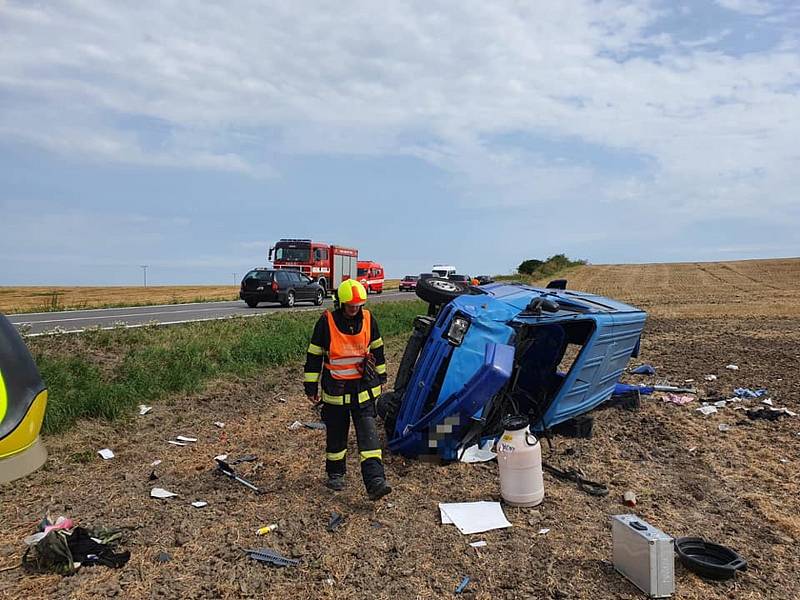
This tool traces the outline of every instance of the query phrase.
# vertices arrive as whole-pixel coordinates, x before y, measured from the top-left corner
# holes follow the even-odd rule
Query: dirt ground
[[[611,567],[610,515],[632,512],[674,536],[699,535],[735,548],[749,561],[749,569],[730,582],[707,583],[676,563],[676,599],[800,599],[800,560],[796,551],[800,536],[800,416],[772,422],[750,420],[729,406],[706,418],[696,411],[699,402],[680,407],[649,396],[636,413],[609,407],[595,411],[594,437],[582,441],[557,436],[545,460],[560,467],[575,466],[612,489],[606,498],[589,497],[574,486],[545,475],[546,498],[538,508],[503,508],[513,527],[468,537],[439,522],[438,502],[499,500],[497,463],[436,465],[388,455],[385,463],[395,493],[375,504],[366,501],[358,471],[355,447],[351,444],[347,490],[336,494],[322,487],[324,431],[287,429],[294,420],[314,421],[318,418],[301,394],[299,365],[264,372],[258,379],[217,381],[199,395],[175,397],[155,405],[151,413],[120,424],[84,423],[72,433],[46,438],[50,456],[46,468],[17,483],[0,487],[0,598],[448,598],[465,575],[470,577],[465,598],[595,599],[644,597]],[[734,387],[767,387],[774,404],[800,412],[795,373],[800,357],[800,315],[790,310],[782,315],[720,303],[719,317],[707,308],[724,299],[709,293],[694,304],[700,307],[692,316],[681,315],[687,303],[673,296],[645,298],[651,311],[639,360],[659,369],[656,378],[629,376],[628,381],[682,383],[692,378],[705,397],[729,396]],[[129,564],[117,571],[101,567],[83,570],[74,576],[30,575],[17,568],[26,537],[48,509],[53,515],[68,514],[86,525],[124,528],[122,547],[133,553]],[[266,490],[261,497],[212,472],[212,457],[222,452],[234,457],[256,453],[258,462],[241,464],[241,472]],[[244,556],[243,548],[270,547],[301,561],[297,567],[279,568],[257,564]],[[154,485],[179,493],[179,497],[159,501],[148,496]],[[332,511],[346,515],[343,525],[333,534],[325,529]],[[196,444],[177,448],[166,441],[181,434],[200,438]],[[403,340],[389,343],[390,370],[398,364]],[[621,495],[632,489],[640,502],[634,510],[622,505]],[[274,522],[280,527],[263,538],[254,536],[255,529]],[[799,277],[782,282],[786,295],[797,294]],[[95,451],[110,446],[118,457],[103,462]],[[148,482],[152,462],[158,458],[158,481]],[[172,561],[160,564],[154,558],[167,551]],[[468,543],[483,539],[488,546],[472,549]],[[210,503],[203,509],[192,508],[194,499]],[[717,382],[705,382],[707,373],[719,376]],[[757,407],[760,399],[740,403]]]

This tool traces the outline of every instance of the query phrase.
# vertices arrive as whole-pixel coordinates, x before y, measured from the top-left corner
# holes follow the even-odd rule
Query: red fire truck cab
[[[384,272],[383,268],[379,263],[371,261],[358,261],[357,265],[358,267],[358,279],[365,287],[368,293],[372,293],[381,294],[383,290],[384,280]]]
[[[288,269],[297,270],[306,275],[321,285],[327,293],[338,288],[342,281],[350,278],[357,279],[358,267],[358,250],[314,241],[307,239],[282,238],[269,251],[269,258],[275,269]]]

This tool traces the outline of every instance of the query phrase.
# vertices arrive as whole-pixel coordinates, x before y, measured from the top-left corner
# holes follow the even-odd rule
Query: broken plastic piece
[[[623,495],[623,503],[627,506],[634,507],[637,503],[637,499],[635,493],[632,491],[626,491]]]
[[[713,374],[708,374],[710,375],[707,375],[703,378],[707,381],[715,381],[718,379],[717,375]]]
[[[183,442],[171,440],[168,440],[168,443],[174,445],[184,447],[182,446],[187,446],[188,444]]]
[[[213,424],[219,428],[223,428],[225,427],[225,423],[220,421],[215,421]]]
[[[473,542],[469,544],[470,546],[475,548],[487,546],[487,542],[485,540],[481,540],[479,541]]]
[[[260,536],[261,535],[265,535],[277,529],[278,528],[278,524],[271,524],[260,528],[256,530],[255,534]]]
[[[537,533],[537,534],[541,535],[545,535],[550,532],[550,528],[541,528]]]
[[[105,448],[100,450],[99,449],[98,453],[103,459],[108,460],[115,457],[114,453],[111,449]]]
[[[711,414],[715,413],[719,410],[714,406],[702,406],[697,409],[696,410],[700,412],[705,416],[707,416]]]
[[[739,368],[737,365],[733,364],[727,364],[725,368],[729,370],[739,370]]]
[[[192,443],[197,442],[197,438],[184,436],[180,435],[176,437],[177,440],[183,442],[187,442]]]
[[[208,505],[209,504],[205,501],[195,501],[191,503],[192,506],[196,508],[202,508]]]
[[[657,372],[654,367],[648,364],[643,364],[631,370],[630,373],[634,374],[645,375],[653,375]]]
[[[138,406],[139,410],[139,415],[145,415],[152,410],[152,406],[149,406],[141,404]]]
[[[339,513],[334,511],[331,514],[327,528],[328,532],[335,532],[338,528],[344,521],[344,516]]]
[[[467,587],[470,581],[470,577],[468,576],[464,576],[460,583],[458,585],[455,589],[455,593],[457,594],[461,594]]]
[[[729,424],[723,423],[722,423],[718,425],[718,427],[719,431],[724,432],[730,431],[732,428]]]
[[[155,487],[151,489],[150,496],[154,498],[164,499],[177,496],[177,494],[168,491],[162,488]]]
[[[249,557],[257,561],[271,564],[282,567],[298,565],[300,561],[297,559],[292,559],[285,557],[273,550],[265,548],[263,549],[251,549],[245,550]]]

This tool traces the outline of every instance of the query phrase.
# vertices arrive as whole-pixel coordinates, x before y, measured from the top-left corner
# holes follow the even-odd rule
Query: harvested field
[[[288,430],[289,423],[318,419],[300,392],[301,365],[268,369],[254,378],[217,380],[197,394],[175,396],[156,405],[150,414],[117,424],[83,421],[75,431],[45,439],[51,454],[47,467],[21,482],[0,487],[0,598],[436,598],[450,596],[464,575],[472,578],[464,597],[561,599],[634,598],[644,597],[612,568],[609,515],[633,512],[673,535],[700,535],[734,547],[748,559],[751,567],[732,582],[708,583],[676,565],[677,599],[795,599],[800,597],[800,562],[796,550],[800,537],[800,417],[785,417],[775,422],[751,421],[729,406],[708,417],[699,415],[695,403],[681,407],[645,397],[638,412],[607,408],[596,411],[594,437],[586,441],[557,437],[546,459],[559,467],[579,466],[589,478],[609,484],[611,495],[597,499],[545,474],[546,500],[537,509],[504,508],[513,528],[468,537],[440,522],[436,502],[499,499],[497,464],[440,466],[388,456],[387,471],[396,492],[376,505],[366,501],[358,475],[355,447],[351,444],[347,491],[335,495],[322,486],[324,433],[308,429]],[[662,265],[634,266],[639,274],[630,279],[623,267],[585,267],[568,276],[578,287],[632,301],[651,311],[639,360],[658,367],[657,378],[628,378],[637,382],[694,380],[706,397],[729,396],[733,387],[767,387],[774,404],[800,412],[800,397],[794,377],[800,355],[800,316],[788,299],[800,295],[799,261],[758,261],[789,265],[780,277],[766,278],[777,288],[761,298],[782,296],[776,307],[747,301],[759,291],[731,276],[742,296],[718,294],[714,285],[682,284],[678,293],[674,281],[717,281],[699,267],[681,267],[681,276],[662,284]],[[103,568],[85,569],[75,576],[29,575],[14,567],[24,549],[22,543],[46,510],[75,517],[85,524],[124,528],[123,547],[132,551],[130,564],[118,571]],[[259,461],[242,465],[241,472],[268,491],[259,497],[211,472],[211,457],[223,452],[235,457],[254,452]],[[242,548],[267,546],[301,560],[300,566],[282,569],[256,564],[243,557]],[[393,340],[387,349],[391,372],[398,365],[403,340]],[[332,510],[346,515],[344,524],[333,534],[325,529]],[[165,441],[180,434],[198,437],[197,445],[172,447]],[[155,484],[181,496],[159,501],[147,496]],[[621,493],[630,489],[637,493],[639,504],[634,510],[621,505]],[[255,528],[277,521],[279,529],[263,538],[254,536]],[[108,445],[118,457],[104,462],[94,452]],[[161,459],[156,483],[148,482],[151,461]],[[168,564],[154,561],[161,550],[172,555]],[[486,539],[488,546],[474,550],[467,542]],[[591,286],[592,269],[607,269]],[[190,501],[207,500],[207,508],[191,508]],[[703,381],[706,374],[718,375],[716,382]],[[741,271],[758,279],[757,269]],[[759,399],[740,403],[757,407]]]
[[[40,312],[114,307],[119,306],[134,306],[196,302],[219,300],[238,300],[238,287],[230,286],[160,286],[138,287],[108,287],[0,287],[0,312],[7,314],[23,312]]]
[[[7,314],[29,312],[40,312],[133,306],[238,300],[239,286],[160,286],[138,287],[0,287],[0,313]],[[399,279],[386,279],[384,289],[389,290],[397,290]]]

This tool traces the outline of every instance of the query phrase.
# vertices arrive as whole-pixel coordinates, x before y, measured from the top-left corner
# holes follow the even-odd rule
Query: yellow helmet
[[[349,305],[360,306],[365,304],[367,299],[367,292],[364,286],[359,281],[352,279],[348,279],[341,283],[337,291],[339,303],[343,305]]]

